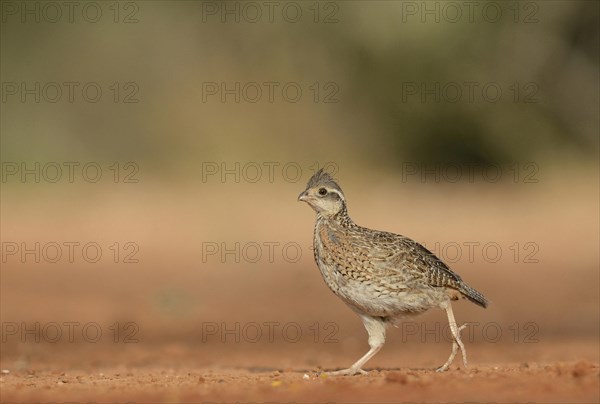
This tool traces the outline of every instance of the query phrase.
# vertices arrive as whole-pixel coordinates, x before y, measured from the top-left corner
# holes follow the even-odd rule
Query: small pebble
[[[303,377],[304,380],[309,380],[310,378],[308,374],[304,374]]]
[[[0,372],[0,373],[5,375],[10,373],[10,370],[6,369],[2,369]]]

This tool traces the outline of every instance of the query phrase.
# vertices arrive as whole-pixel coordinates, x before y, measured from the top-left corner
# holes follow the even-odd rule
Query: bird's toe
[[[365,375],[368,373],[362,369],[358,368],[354,368],[349,368],[336,371],[326,372],[324,373],[328,376],[350,376],[358,374]]]

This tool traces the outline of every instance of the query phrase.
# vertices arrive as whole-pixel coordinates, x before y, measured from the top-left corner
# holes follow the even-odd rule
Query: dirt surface
[[[533,397],[538,402],[579,402],[592,403],[598,401],[599,368],[597,364],[582,361],[577,363],[529,364],[510,364],[499,366],[474,366],[466,370],[454,370],[441,374],[421,369],[397,369],[371,370],[368,375],[348,377],[333,377],[319,376],[315,372],[290,369],[189,369],[167,370],[159,368],[139,368],[122,371],[114,368],[105,368],[102,373],[79,371],[63,373],[57,371],[17,372],[2,377],[3,402],[57,401],[76,402],[333,402],[481,402],[531,402]]]
[[[356,191],[368,185],[376,195],[377,185],[349,183],[346,192],[354,196],[351,214],[359,224],[403,233],[436,248],[434,244],[465,246],[467,242],[494,243],[502,249],[502,258],[482,256],[479,248],[470,260],[467,249],[451,266],[468,282],[491,299],[486,311],[465,300],[453,304],[458,323],[471,323],[463,332],[470,367],[464,369],[458,357],[448,373],[433,372],[447,359],[451,348],[445,315],[440,309],[401,321],[398,328],[390,328],[384,348],[366,366],[368,376],[322,377],[319,372],[347,367],[368,350],[366,333],[358,317],[328,290],[315,267],[310,248],[314,214],[293,200],[299,184],[282,184],[275,194],[290,196],[289,206],[277,207],[271,199],[274,189],[225,185],[211,193],[191,187],[164,193],[149,189],[126,191],[116,197],[72,191],[82,208],[65,210],[63,201],[49,189],[43,210],[26,193],[3,197],[3,241],[35,243],[96,242],[103,248],[103,259],[91,264],[76,254],[72,263],[64,258],[55,264],[42,255],[39,262],[8,255],[0,274],[2,331],[0,388],[2,402],[338,402],[490,402],[595,403],[600,401],[599,338],[598,211],[593,189],[569,179],[564,182],[508,193],[496,187],[485,190],[449,189],[386,191],[386,201]],[[271,262],[266,247],[258,263],[248,254],[202,256],[204,241],[220,247],[223,243],[280,243]],[[136,263],[114,262],[111,246],[132,241],[139,247]],[[253,195],[256,216],[235,208],[238,195]],[[292,241],[302,247],[301,257],[281,255],[281,246]],[[172,194],[185,195],[174,212]],[[445,198],[443,210],[436,204],[442,194]],[[392,219],[384,212],[397,211]]]

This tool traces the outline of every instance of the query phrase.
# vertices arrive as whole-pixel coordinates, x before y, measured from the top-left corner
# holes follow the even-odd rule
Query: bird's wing
[[[379,272],[390,274],[401,272],[417,281],[424,282],[431,286],[440,287],[450,287],[458,289],[462,283],[460,276],[454,272],[443,262],[425,247],[413,240],[406,237],[391,233],[372,231],[371,251],[372,263],[374,269]]]

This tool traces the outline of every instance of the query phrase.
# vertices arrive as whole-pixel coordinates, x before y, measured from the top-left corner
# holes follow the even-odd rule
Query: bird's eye
[[[318,194],[322,196],[324,196],[328,193],[327,189],[323,188],[321,188],[318,190]]]

